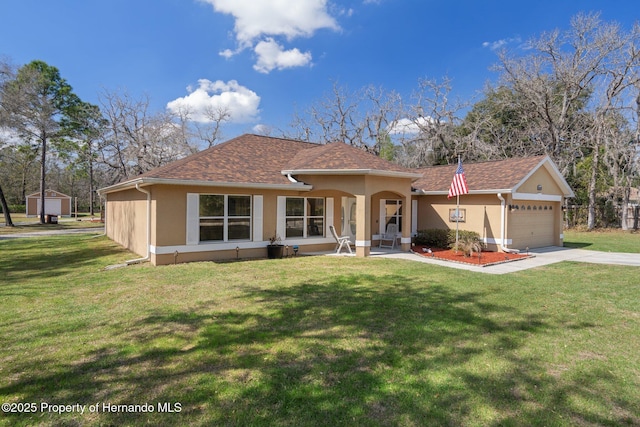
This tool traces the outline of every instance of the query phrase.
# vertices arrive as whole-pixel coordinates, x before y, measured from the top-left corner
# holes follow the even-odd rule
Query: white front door
[[[341,215],[342,219],[341,230],[341,236],[349,236],[352,242],[355,242],[356,228],[356,199],[349,197],[342,197],[342,206]]]

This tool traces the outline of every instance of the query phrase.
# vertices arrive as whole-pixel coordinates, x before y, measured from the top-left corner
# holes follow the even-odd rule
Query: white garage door
[[[519,202],[519,209],[510,211],[510,218],[511,224],[509,237],[513,242],[513,247],[523,249],[526,247],[535,248],[550,246],[554,245],[555,239],[554,232],[555,228],[554,226],[555,210],[551,203],[529,202]]]
[[[60,216],[62,212],[61,205],[61,199],[57,199],[45,198],[45,210],[44,215],[56,215]],[[37,198],[37,214],[39,214],[41,210],[41,200]]]

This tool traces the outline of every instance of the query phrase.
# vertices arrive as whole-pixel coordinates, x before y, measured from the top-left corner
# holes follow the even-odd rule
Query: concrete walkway
[[[529,252],[534,257],[484,267],[439,260],[412,253],[400,252],[386,252],[378,250],[372,252],[372,256],[378,256],[388,258],[404,259],[471,271],[490,274],[505,274],[565,261],[572,261],[601,264],[622,265],[640,267],[640,254],[619,253],[595,251],[560,247],[548,247],[535,249]]]

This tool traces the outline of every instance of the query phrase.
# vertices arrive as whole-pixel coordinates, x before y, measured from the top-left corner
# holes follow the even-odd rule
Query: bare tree
[[[584,110],[593,91],[596,79],[605,72],[606,58],[619,47],[617,43],[617,27],[612,24],[601,23],[598,14],[580,14],[572,19],[571,30],[562,33],[558,30],[546,33],[536,39],[529,40],[530,54],[520,57],[513,56],[503,50],[499,56],[500,62],[496,68],[501,74],[502,84],[511,88],[532,112],[536,121],[541,124],[538,140],[540,153],[549,154],[563,171],[572,163],[576,152],[584,141],[580,140],[580,133],[575,131],[581,127],[579,112]]]
[[[452,101],[450,97],[452,88],[452,82],[450,78],[446,77],[439,81],[435,79],[420,79],[418,83],[418,89],[413,93],[412,102],[409,106],[402,122],[397,122],[394,126],[394,131],[401,146],[399,161],[403,164],[410,167],[420,167],[438,164],[446,164],[455,161],[457,154],[465,149],[465,142],[457,130],[461,120],[458,115],[467,104],[457,101]]]
[[[117,182],[143,173],[194,152],[182,125],[175,122],[172,115],[164,112],[153,114],[149,111],[149,99],[146,95],[139,99],[135,99],[125,92],[105,92],[101,93],[100,100],[103,115],[107,121],[106,130],[100,146],[100,161],[106,165],[114,172],[112,182]]]
[[[588,228],[595,228],[595,215],[597,192],[597,184],[603,149],[612,147],[611,138],[619,133],[610,133],[611,118],[619,114],[624,115],[623,109],[628,108],[628,93],[636,83],[639,63],[638,48],[639,33],[637,24],[631,32],[624,33],[616,23],[600,21],[599,14],[579,14],[571,20],[571,29],[565,32],[556,31],[550,32],[530,41],[531,53],[521,57],[515,57],[504,51],[500,54],[500,62],[496,69],[501,72],[502,84],[512,90],[524,107],[532,113],[530,120],[538,125],[529,127],[530,137],[538,146],[538,152],[550,155],[565,175],[580,157],[590,156],[591,166],[588,188]]]
[[[346,87],[333,82],[332,90],[319,101],[313,104],[307,112],[301,114],[296,112],[290,125],[291,131],[282,133],[286,136],[306,141],[312,141],[324,143],[339,141],[361,148],[379,156],[384,146],[388,146],[390,128],[399,120],[402,101],[400,95],[392,91],[387,91],[380,87],[368,86],[356,91],[351,91]]]

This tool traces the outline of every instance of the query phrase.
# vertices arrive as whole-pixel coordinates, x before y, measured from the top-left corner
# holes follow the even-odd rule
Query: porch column
[[[405,195],[403,202],[402,223],[402,228],[401,243],[400,247],[402,251],[408,252],[411,248],[411,239],[413,211],[412,199],[411,195]]]
[[[369,196],[365,195],[356,195],[356,256],[361,257],[366,257],[370,255],[371,239],[371,200]]]

